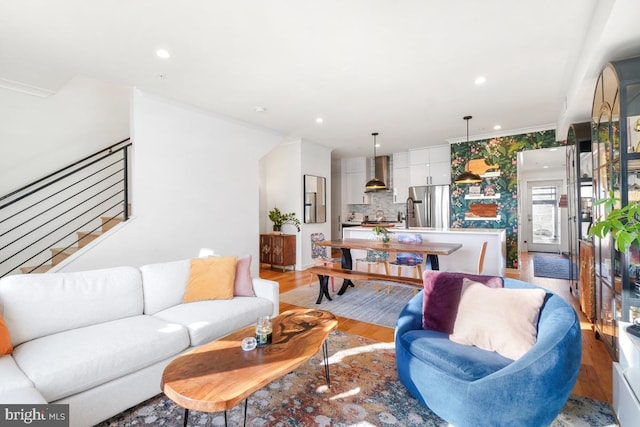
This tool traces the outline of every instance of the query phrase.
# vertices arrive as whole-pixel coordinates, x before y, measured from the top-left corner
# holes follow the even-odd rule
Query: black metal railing
[[[19,272],[30,273],[51,262],[57,254],[82,244],[85,239],[108,223],[122,220],[126,221],[129,217],[129,151],[132,144],[127,138],[47,175],[0,198],[0,277]]]

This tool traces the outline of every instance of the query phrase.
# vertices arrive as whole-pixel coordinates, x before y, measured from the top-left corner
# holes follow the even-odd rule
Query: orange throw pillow
[[[0,355],[4,355],[11,354],[13,350],[10,337],[9,331],[1,315],[0,316]]]
[[[233,298],[235,272],[236,266],[236,256],[229,257],[216,257],[192,259],[190,273],[183,301],[184,303],[207,300],[218,299],[229,299]]]

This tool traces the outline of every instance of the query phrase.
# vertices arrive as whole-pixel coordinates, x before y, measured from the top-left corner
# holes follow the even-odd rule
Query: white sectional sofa
[[[8,276],[0,280],[0,311],[9,330],[14,349],[12,354],[0,356],[0,403],[19,403],[23,404],[56,403],[70,404],[70,426],[91,426],[160,393],[161,375],[165,366],[179,354],[253,323],[262,315],[277,315],[279,310],[279,283],[257,278],[252,278],[255,297],[235,297],[225,300],[212,300],[182,303],[190,270],[190,259],[139,267],[122,267],[73,273],[57,273]]]

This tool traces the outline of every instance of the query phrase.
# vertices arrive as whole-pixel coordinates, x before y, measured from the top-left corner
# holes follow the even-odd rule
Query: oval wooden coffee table
[[[245,399],[244,418],[246,424],[247,404],[246,399],[255,392],[275,380],[289,373],[307,361],[322,348],[327,382],[330,387],[330,382],[326,338],[337,326],[338,322],[334,315],[326,311],[311,309],[297,309],[287,311],[272,319],[273,329],[272,344],[249,351],[243,351],[241,347],[242,338],[255,335],[255,326],[249,326],[217,340],[197,348],[176,358],[164,369],[161,387],[166,396],[185,409],[184,425],[187,425],[189,410],[208,412],[217,412],[224,411],[226,426],[227,422],[226,412]]]

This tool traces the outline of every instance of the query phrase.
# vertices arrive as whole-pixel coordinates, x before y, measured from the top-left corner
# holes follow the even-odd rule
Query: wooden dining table
[[[353,262],[351,252],[352,249],[363,250],[368,250],[393,253],[417,253],[424,254],[429,262],[432,270],[438,270],[439,266],[438,255],[448,255],[463,247],[460,243],[433,242],[425,241],[420,244],[402,243],[395,241],[385,243],[380,240],[360,239],[342,239],[338,240],[328,240],[316,242],[317,245],[341,249],[342,254],[341,265],[343,269],[353,270]],[[337,295],[342,295],[348,287],[353,285],[349,279],[345,279]]]

